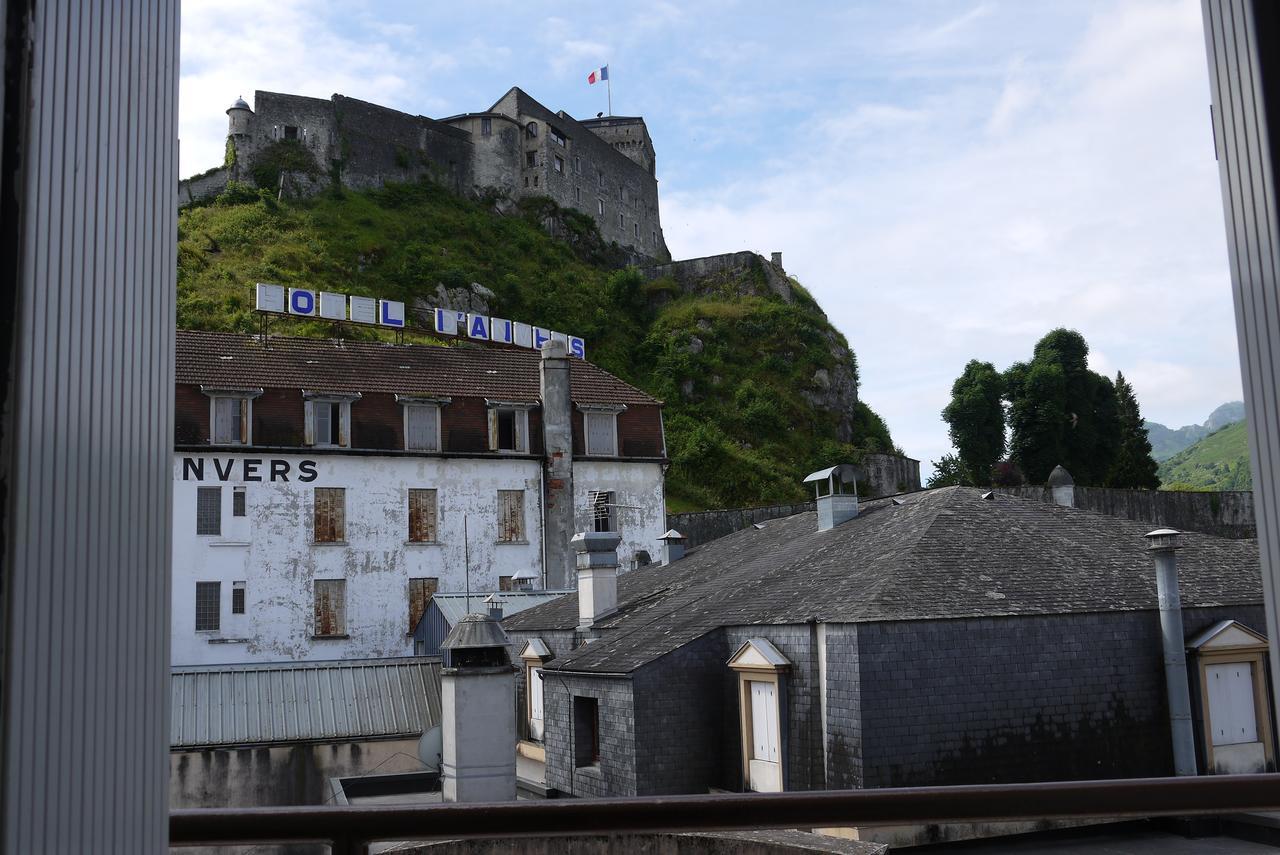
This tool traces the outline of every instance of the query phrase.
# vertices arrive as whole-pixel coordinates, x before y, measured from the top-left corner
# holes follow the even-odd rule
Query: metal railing
[[[1196,777],[753,794],[731,794],[410,806],[230,808],[175,810],[170,815],[170,841],[172,846],[327,842],[336,855],[363,853],[370,842],[736,830],[749,829],[892,825],[953,822],[989,822],[1097,817],[1122,818],[1206,815],[1280,809],[1280,774]]]

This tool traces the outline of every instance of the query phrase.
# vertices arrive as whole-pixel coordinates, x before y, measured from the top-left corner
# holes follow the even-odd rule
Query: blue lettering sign
[[[449,310],[438,308],[435,311],[435,322],[434,326],[437,333],[447,335],[457,335],[457,321],[455,313]]]
[[[469,337],[476,339],[489,340],[488,318],[480,315],[469,315],[468,333]]]
[[[570,336],[568,340],[569,344],[569,351],[571,355],[581,359],[585,359],[585,343],[582,338]]]
[[[404,303],[385,300],[380,300],[380,324],[395,327],[405,327]]]
[[[315,293],[307,289],[295,288],[289,288],[288,312],[293,314],[310,316],[316,314],[316,298]]]
[[[551,340],[551,335],[549,331],[538,327],[533,327],[533,347],[540,350],[547,342]]]

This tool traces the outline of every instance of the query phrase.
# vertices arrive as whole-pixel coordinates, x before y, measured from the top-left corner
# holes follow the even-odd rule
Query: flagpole
[[[609,94],[609,115],[613,116],[613,75],[606,73],[606,76],[604,80],[606,90]],[[610,67],[606,65],[605,68]]]

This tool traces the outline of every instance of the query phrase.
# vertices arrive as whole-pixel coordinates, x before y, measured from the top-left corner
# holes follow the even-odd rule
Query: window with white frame
[[[504,404],[496,402],[489,402],[489,447],[491,451],[511,453],[530,453],[528,421],[528,411],[532,404]]]
[[[617,420],[618,411],[613,409],[584,409],[584,429],[586,454],[596,456],[618,456]]]
[[[212,445],[251,445],[252,400],[263,393],[263,389],[215,389],[201,386],[201,391],[210,398],[210,426],[209,439]]]
[[[543,738],[544,729],[543,725],[544,713],[543,669],[539,667],[527,667],[528,681],[527,687],[529,700],[529,734],[531,739],[540,742]]]
[[[359,399],[359,395],[344,395],[304,392],[305,442],[309,445],[317,447],[351,447],[351,404]]]

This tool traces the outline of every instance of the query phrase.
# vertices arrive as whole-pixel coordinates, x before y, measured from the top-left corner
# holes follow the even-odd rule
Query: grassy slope
[[[1164,489],[1190,489],[1245,490],[1252,488],[1246,422],[1236,422],[1210,435],[1171,457],[1161,464],[1159,473]]]
[[[777,299],[679,295],[672,282],[646,282],[634,272],[609,268],[610,248],[602,246],[589,218],[542,203],[527,206],[522,216],[501,216],[427,183],[281,203],[250,192],[234,191],[216,204],[185,209],[179,218],[178,323],[185,328],[256,331],[250,284],[263,281],[414,301],[418,296],[433,305],[437,282],[454,289],[476,281],[496,292],[489,311],[584,336],[590,360],[667,402],[666,423],[672,467],[668,477],[669,506],[676,510],[802,499],[799,480],[806,472],[837,460],[855,459],[862,448],[890,448],[888,430],[870,410],[859,404],[857,448],[835,442],[835,416],[809,406],[802,395],[817,368],[832,368],[833,358],[824,338],[831,330],[825,315],[804,293],[794,305]],[[329,335],[327,324],[299,322],[275,328],[288,334]],[[552,239],[538,223],[550,215],[567,240]],[[696,356],[683,345],[695,333],[706,345]],[[679,389],[683,378],[695,378],[696,392],[688,400]],[[384,335],[368,328],[350,333],[370,338]],[[677,297],[655,309],[656,295]]]

